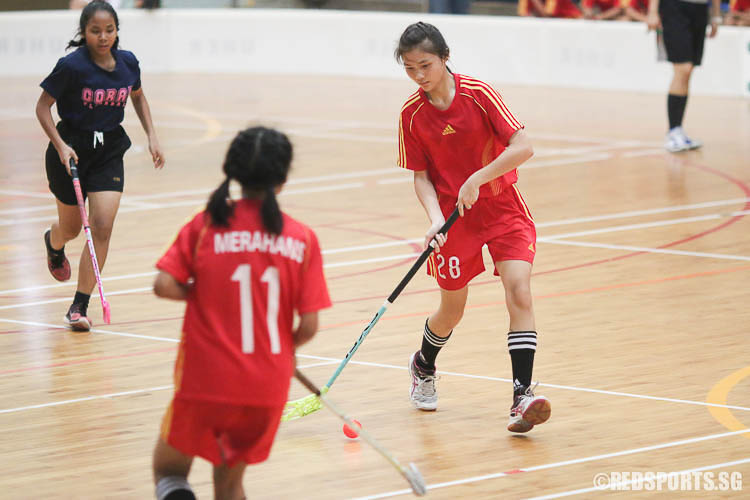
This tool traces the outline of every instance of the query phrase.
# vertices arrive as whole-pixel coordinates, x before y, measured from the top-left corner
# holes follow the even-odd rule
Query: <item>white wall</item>
[[[403,27],[417,20],[432,22],[440,28],[451,47],[453,70],[500,83],[664,92],[671,76],[670,64],[656,62],[655,36],[639,23],[600,22],[577,20],[554,20],[480,16],[445,16],[424,14],[302,10],[225,9],[186,10],[165,9],[154,11],[124,10],[120,13],[122,46],[136,53],[145,72],[208,72],[348,75],[403,78],[403,73],[391,55]],[[47,74],[74,33],[79,13],[68,11],[0,13],[0,76]],[[694,74],[690,92],[709,95],[750,96],[750,28],[721,27],[717,38],[707,40],[703,66]]]

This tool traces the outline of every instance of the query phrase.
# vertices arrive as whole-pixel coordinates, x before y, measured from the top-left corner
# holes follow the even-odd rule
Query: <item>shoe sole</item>
[[[412,385],[409,391],[409,396],[410,400],[414,405],[418,409],[422,411],[436,411],[437,407],[437,402],[433,405],[426,405],[412,399],[412,393],[414,386],[413,377],[414,379],[413,367],[415,354],[411,355],[409,362],[409,372],[412,383]]]
[[[541,424],[547,421],[551,415],[551,402],[545,398],[538,398],[530,404],[528,408],[523,412],[522,418],[531,424],[532,426]]]
[[[520,421],[508,425],[507,430],[511,432],[518,433],[526,433],[534,428],[534,424],[528,422]]]
[[[64,317],[64,322],[74,331],[82,332],[86,332],[90,331],[92,324],[87,320],[82,318],[76,321],[71,321]]]

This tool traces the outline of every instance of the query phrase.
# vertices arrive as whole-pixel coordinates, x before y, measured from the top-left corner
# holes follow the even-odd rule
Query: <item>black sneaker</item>
[[[64,318],[64,322],[71,327],[72,330],[85,332],[91,330],[92,323],[86,315],[82,313],[82,304],[78,303],[73,303]]]
[[[71,270],[69,262],[64,252],[64,247],[58,251],[53,250],[50,243],[50,237],[51,229],[48,229],[44,234],[44,239],[47,256],[47,260],[48,268],[54,279],[61,282],[69,280],[71,276]]]

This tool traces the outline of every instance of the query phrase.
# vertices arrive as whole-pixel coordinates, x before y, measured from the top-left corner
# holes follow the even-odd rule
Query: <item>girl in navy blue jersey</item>
[[[41,84],[43,90],[36,107],[36,115],[50,140],[45,160],[50,191],[56,196],[58,219],[44,234],[48,268],[55,280],[64,281],[70,279],[71,269],[64,252],[64,244],[77,236],[81,229],[81,221],[69,168],[70,158],[76,161],[83,194],[89,198],[89,219],[99,267],[103,267],[107,256],[111,233],[124,185],[123,155],[132,143],[121,125],[129,96],[147,136],[155,168],[163,168],[164,158],[152,122],[149,106],[141,86],[139,63],[133,53],[118,49],[118,17],[112,6],[104,1],[95,0],[87,5],[81,13],[77,40],[71,40],[67,47],[77,49],[59,60],[53,70]],[[90,296],[96,283],[89,253],[83,251],[79,265],[77,292],[64,320],[73,330],[88,331],[92,325],[86,314]],[[56,102],[60,121],[55,127],[50,107]]]

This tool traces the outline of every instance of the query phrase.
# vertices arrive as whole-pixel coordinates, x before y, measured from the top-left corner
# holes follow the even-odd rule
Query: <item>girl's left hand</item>
[[[149,150],[152,156],[153,161],[155,169],[161,169],[164,165],[165,161],[164,156],[158,141],[155,137],[149,140]]]
[[[473,205],[477,200],[479,196],[479,187],[470,176],[461,187],[458,194],[457,205],[459,211],[459,215],[463,217],[464,215],[464,209],[471,209]]]

